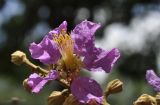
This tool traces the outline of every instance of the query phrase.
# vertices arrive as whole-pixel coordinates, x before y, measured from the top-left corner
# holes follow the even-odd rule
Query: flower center
[[[74,53],[74,48],[73,50],[74,45],[74,42],[70,36],[71,35],[68,35],[66,31],[64,30],[66,29],[62,29],[61,33],[59,35],[55,34],[54,35],[54,42],[56,42],[58,46],[58,48],[62,56],[62,59],[64,62],[67,70],[72,70],[79,69],[80,65],[81,65],[81,61],[80,60]]]

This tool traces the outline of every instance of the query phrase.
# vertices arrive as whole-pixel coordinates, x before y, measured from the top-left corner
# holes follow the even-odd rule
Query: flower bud
[[[134,105],[160,105],[156,103],[156,99],[153,97],[149,95],[145,94],[141,95],[133,104]]]
[[[11,62],[12,62],[17,65],[21,65],[24,61],[26,58],[26,54],[20,51],[17,51],[11,54]]]
[[[65,105],[86,105],[81,103],[76,99],[75,98],[71,93],[66,99],[64,103],[62,104]],[[57,103],[57,105],[58,105],[58,104]]]
[[[122,91],[122,88],[123,82],[122,82],[118,79],[114,79],[116,80],[111,80],[113,81],[109,82],[105,93],[106,93],[106,95],[117,93]]]
[[[61,92],[59,91],[53,91],[49,97],[48,98],[48,105],[63,105],[64,102],[67,96],[67,91],[69,90],[65,90]]]
[[[160,105],[160,93],[158,92],[155,98],[156,98],[157,105]]]

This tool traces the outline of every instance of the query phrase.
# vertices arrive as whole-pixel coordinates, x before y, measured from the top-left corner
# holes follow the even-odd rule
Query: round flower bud
[[[11,54],[11,62],[12,62],[17,65],[21,65],[24,61],[26,58],[26,54],[20,51],[17,51]]]
[[[67,92],[67,90],[65,90],[61,92],[59,91],[53,91],[51,94],[48,98],[48,105],[63,105],[64,102],[66,98]],[[69,103],[68,105],[70,105]]]
[[[75,98],[71,93],[66,99],[64,103],[62,104],[65,105],[86,105],[81,103],[76,99]]]
[[[133,104],[134,105],[160,105],[156,103],[156,99],[153,97],[149,95],[145,94],[141,95]]]
[[[157,105],[160,105],[160,93],[158,92],[155,98],[156,98]]]
[[[118,79],[116,79],[112,81],[108,83],[108,84],[105,94],[106,92],[106,95],[117,93],[122,91],[122,88],[123,82],[122,82]]]

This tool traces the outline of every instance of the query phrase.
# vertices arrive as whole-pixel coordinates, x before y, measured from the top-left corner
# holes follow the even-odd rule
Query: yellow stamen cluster
[[[60,52],[62,56],[62,59],[64,62],[67,70],[73,70],[77,69],[77,68],[80,64],[80,60],[76,57],[73,51],[73,48],[74,42],[70,36],[71,35],[68,35],[66,31],[63,29],[61,33],[59,35],[55,34],[54,35],[53,39],[54,41],[58,46]]]

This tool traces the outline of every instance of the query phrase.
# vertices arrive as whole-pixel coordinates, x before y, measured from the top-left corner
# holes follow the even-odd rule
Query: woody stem
[[[23,63],[24,64],[30,68],[34,71],[38,71],[42,73],[47,74],[49,71],[46,70],[38,66],[37,66],[31,62],[26,58],[24,58]]]
[[[50,72],[46,70],[38,66],[37,66],[30,61],[29,60],[26,56],[23,60],[23,64],[24,64],[30,68],[34,71],[37,71],[42,73],[47,74]],[[67,88],[69,88],[69,86],[66,82],[61,79],[56,79],[59,83],[60,81],[60,84]]]

